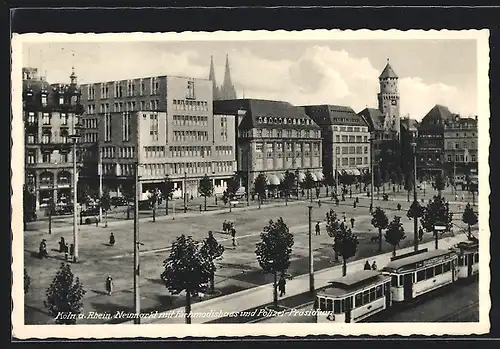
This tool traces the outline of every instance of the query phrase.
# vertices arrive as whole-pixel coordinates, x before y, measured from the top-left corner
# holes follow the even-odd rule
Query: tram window
[[[434,267],[430,267],[425,270],[426,274],[426,279],[429,279],[433,277],[434,275]]]
[[[464,264],[464,260],[463,256],[459,256],[458,259],[458,266],[463,266]]]
[[[376,288],[376,297],[377,299],[382,297],[383,295],[383,290],[382,285],[378,285]]]
[[[331,299],[326,299],[326,310],[328,311],[332,311],[333,309],[333,300]]]
[[[443,267],[440,263],[440,265],[435,266],[434,274],[437,275],[439,275],[443,273]]]
[[[475,254],[474,255],[474,263],[478,263],[479,261],[479,254],[477,253]]]
[[[369,303],[369,291],[367,290],[365,291],[363,291],[363,304],[365,304]]]
[[[359,307],[363,305],[362,294],[363,293],[357,293],[355,296],[355,307]]]
[[[339,314],[341,312],[340,305],[340,300],[334,300],[334,305],[333,310],[334,314]]]
[[[376,298],[376,293],[375,288],[371,288],[373,289],[370,289],[370,302],[374,301]]]
[[[398,285],[398,277],[397,275],[393,275],[392,278],[391,284],[393,287],[397,287]]]
[[[321,311],[326,311],[326,302],[325,298],[319,298],[319,306]]]
[[[417,282],[421,281],[425,279],[425,270],[421,270],[417,272]]]
[[[450,262],[446,262],[448,263],[443,264],[443,273],[449,272],[450,270]]]

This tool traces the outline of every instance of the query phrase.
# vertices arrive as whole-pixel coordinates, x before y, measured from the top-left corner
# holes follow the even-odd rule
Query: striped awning
[[[361,173],[358,169],[354,169],[352,170],[353,174],[353,175],[357,176],[361,175]]]
[[[324,177],[322,172],[316,172],[315,174],[318,181],[320,181],[324,179]]]
[[[310,173],[314,181],[318,181],[318,180],[315,174],[311,172],[312,173]]]
[[[305,179],[305,174],[301,172],[299,173],[297,178],[299,182],[303,182]]]
[[[269,184],[269,185],[273,185],[276,186],[280,184],[280,180],[279,179],[276,175],[272,174],[268,174],[267,177]]]

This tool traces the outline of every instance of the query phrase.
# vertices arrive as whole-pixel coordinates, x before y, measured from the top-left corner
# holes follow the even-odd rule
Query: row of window
[[[470,157],[469,157],[466,155],[462,154],[460,155],[456,154],[455,157],[455,162],[476,162],[476,155],[474,154],[470,155]],[[447,156],[447,161],[450,162],[454,161],[453,160],[452,154]]]
[[[208,141],[209,137],[208,132],[204,131],[174,131],[174,140],[177,141]]]
[[[362,146],[358,146],[356,147],[352,146],[350,147],[342,147],[341,150],[338,146],[336,149],[336,154],[341,154],[339,153],[346,154],[368,154],[368,146],[366,146],[365,145],[364,150]]]
[[[121,81],[117,81],[110,83],[101,83],[100,98],[105,99],[110,98],[110,88],[109,84],[113,85],[112,91],[114,92],[114,98],[120,98],[124,96],[124,87]],[[159,91],[159,78],[150,78],[150,94],[157,94]],[[126,89],[126,96],[130,97],[135,95],[135,84],[133,80],[127,80]],[[87,86],[88,100],[95,100],[95,85],[91,84]],[[139,86],[139,95],[143,95],[147,93],[146,89],[146,85],[141,79]]]
[[[368,127],[350,126],[333,126],[333,130],[335,131],[346,132],[369,132]]]
[[[378,285],[371,288],[355,294],[354,299],[354,305],[352,301],[352,296],[346,299],[336,300],[324,297],[318,297],[319,301],[319,310],[324,311],[331,311],[335,314],[345,313],[347,309],[347,300],[350,298],[352,306],[352,309],[360,307],[368,304],[384,296],[384,285]]]
[[[47,113],[45,112],[43,113],[42,114],[42,124],[45,125],[51,125],[51,123],[53,116],[51,113]],[[69,117],[67,113],[60,113],[59,115],[59,119],[60,125],[68,125],[68,119]],[[27,119],[28,123],[33,124],[36,122],[35,112],[28,112],[28,116]],[[78,116],[76,115],[74,116],[75,120],[75,123],[78,123]]]
[[[336,159],[337,165],[338,166],[346,166],[363,165],[367,165],[368,163],[368,157],[366,156],[364,157],[346,157],[338,158]]]
[[[185,163],[153,164],[144,164],[142,170],[144,175],[149,176],[162,176],[166,174],[176,175],[191,174],[198,174],[200,175],[209,174],[213,172],[218,173],[230,173],[234,171],[233,162],[229,161],[219,161],[217,162],[199,162]],[[125,174],[122,170],[122,174],[125,175]]]
[[[473,258],[472,259],[473,263],[479,263],[479,253],[475,253],[473,254],[469,254],[465,256],[459,256],[458,259],[458,266],[467,266],[467,259]]]
[[[174,146],[169,149],[172,157],[196,157],[201,156],[203,157],[212,155],[212,151],[211,147],[207,146]]]
[[[313,121],[311,119],[307,118],[300,118],[302,119],[294,118],[270,117],[258,117],[258,121],[259,123],[268,124],[281,124],[288,125],[286,124],[293,125],[313,125]]]
[[[422,164],[429,163],[427,164],[437,163],[441,163],[441,159],[440,155],[427,155],[426,157],[422,156],[419,157],[419,162]],[[459,155],[460,154],[456,154],[455,157],[455,162],[477,162],[477,159],[476,154],[470,154],[470,157],[468,157],[463,154]],[[453,162],[453,158],[451,154],[447,156],[447,161],[449,162]]]
[[[336,135],[336,143],[360,143],[362,142],[367,143],[368,141],[368,136],[364,136],[356,135],[358,136],[350,135]]]
[[[113,105],[113,110],[111,110],[109,103],[100,104],[99,112],[102,114],[113,112],[128,112],[148,110],[158,110],[160,101],[158,98],[154,100],[143,100],[138,102],[134,101],[122,102],[115,102]],[[96,104],[87,104],[87,114],[90,115],[96,114]]]
[[[197,111],[209,111],[209,105],[208,101],[200,101],[184,100],[180,100],[174,99],[173,102],[173,109],[176,110]]]
[[[462,148],[463,149],[467,149],[469,144],[467,141],[463,141],[462,143],[462,147],[460,147],[460,142],[447,142],[446,144],[446,148],[444,149],[458,149]],[[470,148],[472,149],[476,149],[476,143],[473,139],[470,143]]]
[[[311,143],[298,143],[284,142],[286,151],[288,152],[292,152],[294,147],[296,152],[300,152],[304,151],[309,152],[311,148]],[[274,147],[274,152],[283,152],[283,142],[277,142],[275,143],[271,142],[266,142],[266,153],[272,153]],[[259,142],[255,144],[255,149],[258,154],[263,152],[264,143],[259,143]],[[312,143],[313,151],[319,152],[320,147],[320,143],[314,142],[316,143]]]
[[[201,116],[181,115],[174,115],[173,118],[173,125],[176,126],[208,126],[208,117],[206,116]]]
[[[96,118],[87,118],[83,120],[83,127],[87,129],[97,129],[98,127],[98,119]]]
[[[69,136],[67,129],[61,129],[59,136],[56,130],[53,135],[51,131],[43,131],[41,135],[41,143],[44,144],[55,143],[64,144],[72,142]],[[38,142],[38,138],[36,134],[27,134],[26,139],[27,144],[35,144]]]
[[[82,142],[87,143],[96,143],[98,140],[98,133],[84,133],[82,136]]]
[[[55,162],[60,163],[67,163],[71,160],[70,159],[69,153],[59,153],[58,155],[54,154],[51,152],[42,152],[42,163],[51,163]],[[27,160],[28,164],[36,164],[37,162],[37,156],[35,151],[29,151],[27,154]]]
[[[293,130],[271,129],[257,129],[257,137],[262,137],[283,138],[285,134],[287,138],[297,137],[304,138],[320,138],[320,131],[312,130]],[[249,133],[247,133],[247,136],[242,137],[248,137]],[[245,132],[241,133],[244,134]]]
[[[77,101],[77,97],[76,95],[66,96],[63,94],[59,94],[57,101],[59,106],[68,105],[76,105]],[[43,107],[46,107],[48,103],[48,94],[42,92],[40,96],[40,102]],[[28,101],[33,101],[33,95],[29,93],[28,93],[26,97],[27,102]]]
[[[232,155],[233,153],[233,147],[231,146],[216,146],[216,147],[215,151],[217,155]]]

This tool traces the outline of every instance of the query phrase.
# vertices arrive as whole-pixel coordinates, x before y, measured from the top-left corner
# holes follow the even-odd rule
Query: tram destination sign
[[[416,265],[417,268],[425,267],[433,265],[438,264],[447,260],[450,259],[450,255],[448,254],[445,255],[436,257],[420,262],[419,261]]]

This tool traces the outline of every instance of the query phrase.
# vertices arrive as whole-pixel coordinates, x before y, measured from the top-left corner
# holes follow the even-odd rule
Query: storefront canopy
[[[269,185],[273,185],[275,186],[280,185],[280,181],[278,177],[277,176],[273,174],[269,174],[268,176],[267,174],[267,180],[268,178]]]
[[[303,173],[299,173],[298,176],[298,180],[299,182],[303,182],[305,179],[305,174]]]
[[[321,172],[316,172],[315,174],[318,181],[322,181],[324,178],[323,173]]]
[[[310,173],[313,180],[316,181],[318,180],[315,174],[311,172],[312,173]]]
[[[362,175],[361,174],[361,173],[358,169],[354,169],[352,170],[353,174],[353,175],[358,176]]]

